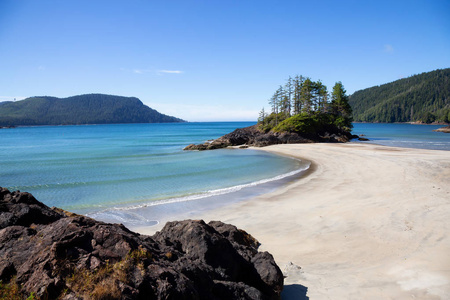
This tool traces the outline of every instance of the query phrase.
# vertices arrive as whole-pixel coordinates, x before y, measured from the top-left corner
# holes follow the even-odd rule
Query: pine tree
[[[327,88],[320,80],[316,82],[314,86],[315,90],[314,94],[316,98],[315,103],[317,112],[323,113],[325,112],[328,99],[328,93]]]
[[[298,114],[301,112],[302,108],[301,95],[301,91],[303,83],[304,80],[302,76],[297,75],[294,80],[293,83],[294,86],[293,91],[293,105],[294,115]]]
[[[275,123],[277,126],[278,122],[278,115],[280,103],[279,104],[279,99],[278,90],[277,90],[270,99],[269,102],[269,103],[271,106],[272,110],[272,114],[276,115],[275,116]]]
[[[291,116],[292,104],[293,86],[293,81],[290,75],[289,77],[286,84],[285,85],[285,89],[286,107],[286,113],[287,117],[289,117]]]
[[[265,122],[267,115],[265,111],[264,107],[263,107],[259,114],[258,123],[266,124],[265,123]]]
[[[312,103],[313,93],[312,95],[313,89],[313,82],[309,79],[311,78],[306,78],[303,83],[302,86],[300,93],[300,101],[302,104],[302,112],[305,112],[309,114],[312,112],[313,102]]]
[[[343,129],[348,130],[353,127],[351,123],[352,121],[352,109],[348,101],[348,96],[346,95],[346,91],[343,86],[341,82],[337,82],[334,86],[331,96],[331,112],[337,116],[336,121],[336,125]]]

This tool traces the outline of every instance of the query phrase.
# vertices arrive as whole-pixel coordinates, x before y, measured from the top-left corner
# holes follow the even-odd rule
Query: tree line
[[[316,81],[312,81],[309,77],[305,77],[298,75],[293,78],[290,76],[284,85],[280,85],[269,100],[271,111],[267,113],[264,108],[260,112],[258,120],[259,127],[264,131],[268,131],[274,129],[281,129],[279,125],[294,116],[297,121],[301,119],[305,121],[312,118],[319,122],[323,122],[332,124],[343,130],[350,131],[352,127],[352,109],[349,103],[349,98],[341,82],[336,82],[330,94],[326,87],[320,80]]]

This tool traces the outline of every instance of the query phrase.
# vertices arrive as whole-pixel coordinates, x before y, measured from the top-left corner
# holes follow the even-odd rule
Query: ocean
[[[223,196],[231,193],[243,195],[251,187],[273,186],[273,182],[299,173],[308,168],[308,163],[256,150],[244,149],[223,149],[212,151],[182,151],[189,143],[201,143],[207,140],[217,138],[238,128],[253,125],[249,122],[222,122],[214,123],[123,124],[109,125],[20,127],[0,130],[0,186],[31,193],[39,200],[50,206],[56,206],[79,214],[83,214],[105,221],[122,223],[131,227],[152,225],[164,215],[173,214],[179,208],[191,209],[179,203],[203,200],[201,206],[226,204],[230,200]],[[146,214],[142,215],[143,210],[147,210]]]
[[[353,133],[358,135],[363,134],[370,140],[369,143],[374,143],[387,146],[410,148],[432,149],[437,150],[450,150],[450,134],[432,131],[445,126],[442,125],[418,125],[399,123],[380,123],[376,124],[370,123],[354,123]]]
[[[223,149],[211,151],[182,151],[189,143],[199,143],[219,137],[236,129],[255,124],[250,122],[216,122],[209,123],[131,124],[21,127],[0,130],[0,186],[32,193],[37,199],[49,206],[56,206],[76,213],[90,216],[103,221],[121,223],[131,228],[156,224],[175,214],[186,214],[186,212],[214,208],[273,190],[285,181],[302,175],[310,163],[261,151],[248,149]],[[432,132],[437,126],[398,124],[354,124],[354,134],[364,134],[374,143],[392,146],[450,150],[450,134]]]

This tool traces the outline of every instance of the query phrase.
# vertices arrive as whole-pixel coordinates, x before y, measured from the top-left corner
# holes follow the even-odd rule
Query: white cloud
[[[384,47],[384,52],[389,53],[393,53],[394,51],[394,50],[393,46],[389,44],[385,44]]]
[[[120,71],[126,72],[130,72],[135,74],[139,74],[152,73],[159,75],[164,74],[180,74],[184,73],[183,71],[179,70],[164,70],[146,69],[137,69],[139,68],[132,69],[120,68]]]
[[[185,72],[178,70],[159,70],[156,72],[160,73],[173,74],[181,74]]]
[[[136,74],[142,74],[150,72],[152,72],[151,70],[145,69],[133,69],[132,72]]]

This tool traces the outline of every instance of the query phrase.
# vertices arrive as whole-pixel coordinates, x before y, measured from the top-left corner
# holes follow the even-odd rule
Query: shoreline
[[[166,222],[171,221],[193,218],[200,213],[207,214],[213,211],[220,210],[233,204],[244,202],[259,196],[270,193],[308,175],[312,169],[311,162],[303,160],[287,155],[275,154],[293,160],[298,167],[292,171],[249,183],[236,185],[231,187],[218,189],[203,193],[189,196],[151,202],[128,207],[119,207],[93,213],[85,214],[88,216],[105,222],[114,223],[122,223],[130,229],[137,232],[148,231],[156,232],[162,229]],[[130,223],[130,220],[145,220],[145,222],[138,222]],[[100,216],[107,210],[109,218],[104,215]],[[254,148],[257,150],[261,148]]]
[[[390,147],[373,144],[347,143],[343,144],[297,144],[268,146],[260,150],[303,159],[312,162],[308,174],[271,192],[257,196],[245,201],[231,204],[212,211],[192,213],[192,219],[217,220],[232,224],[249,232],[261,243],[261,250],[270,252],[286,276],[283,299],[361,299],[409,299],[413,297],[424,299],[444,299],[450,292],[450,211],[450,189],[446,179],[450,178],[450,151]],[[152,234],[158,230],[157,226],[137,229],[141,234]]]

